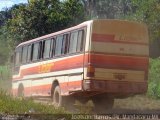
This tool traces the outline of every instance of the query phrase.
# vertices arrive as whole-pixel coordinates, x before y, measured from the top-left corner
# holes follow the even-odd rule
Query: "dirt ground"
[[[124,99],[116,99],[114,105],[113,109],[114,108],[118,109],[120,108],[127,109],[131,109],[146,110],[148,109],[151,110],[159,109],[160,111],[160,100],[153,99],[148,97],[145,95],[138,95]]]

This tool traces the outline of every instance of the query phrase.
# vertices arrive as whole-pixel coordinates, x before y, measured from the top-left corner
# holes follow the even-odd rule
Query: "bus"
[[[51,99],[54,105],[59,106],[63,106],[67,104],[73,104],[76,99],[84,103],[89,100],[92,100],[97,110],[104,108],[105,109],[113,108],[112,107],[116,98],[124,98],[138,94],[144,94],[147,90],[148,69],[149,61],[149,40],[147,26],[144,24],[131,21],[106,19],[98,19],[84,22],[76,26],[63,30],[40,37],[24,42],[18,45],[15,50],[14,73],[12,81],[12,92],[14,96],[35,97],[47,97]]]

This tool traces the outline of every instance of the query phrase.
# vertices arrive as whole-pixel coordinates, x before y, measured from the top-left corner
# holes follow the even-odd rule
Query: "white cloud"
[[[27,0],[10,0],[17,4],[20,3],[27,3]]]
[[[10,7],[15,3],[13,1],[9,0],[0,0],[0,8],[9,7]]]

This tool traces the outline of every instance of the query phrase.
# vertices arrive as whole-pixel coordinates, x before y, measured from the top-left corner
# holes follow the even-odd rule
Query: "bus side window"
[[[51,53],[52,51],[51,55],[52,53],[51,57],[54,57],[55,56],[55,52],[56,40],[54,37],[52,40],[53,41],[52,44],[52,50]]]
[[[75,53],[76,51],[77,45],[78,31],[73,32],[71,33],[70,42],[69,49],[69,53]]]
[[[34,43],[33,46],[33,50],[32,61],[36,61],[40,59],[41,54],[41,50],[42,42],[36,42],[38,43]]]
[[[31,61],[31,54],[32,46],[30,45],[28,45],[28,50],[27,54],[28,52],[27,59],[27,63]]]
[[[83,51],[84,45],[84,30],[80,30],[78,33],[78,37],[77,48],[77,52],[79,52]]]
[[[22,51],[22,47],[18,47],[20,48],[16,48],[15,55],[16,53],[15,58],[15,66],[20,66],[21,62],[21,57],[22,59],[21,55]]]
[[[61,35],[59,36],[57,36],[55,48],[55,56],[60,56],[61,54],[62,44],[63,36]]]
[[[43,42],[41,41],[39,42],[38,55],[38,60],[43,58],[43,55],[42,57],[43,53]]]
[[[17,74],[18,74],[21,63],[21,57],[22,59],[21,55],[22,51],[22,47],[18,47],[20,48],[16,48],[15,54],[15,58],[14,62],[15,60],[14,67],[14,73]]]
[[[42,52],[43,56],[44,59],[50,58],[51,44],[51,39],[47,39],[49,40],[45,40],[43,43],[43,48],[44,46],[43,50],[43,54]]]
[[[69,34],[65,34],[64,36],[63,34],[63,38],[62,49],[62,54],[67,54],[68,50],[69,40]]]
[[[27,61],[27,56],[28,46],[23,46],[22,51],[22,62],[24,65]]]
[[[15,60],[15,66],[19,66],[20,64],[20,53],[21,52],[17,51],[15,57],[16,55]]]

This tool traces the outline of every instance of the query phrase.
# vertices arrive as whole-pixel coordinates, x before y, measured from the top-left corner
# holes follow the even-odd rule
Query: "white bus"
[[[55,105],[60,106],[67,104],[73,103],[64,98],[71,98],[78,99],[83,102],[91,99],[95,105],[96,109],[103,109],[112,108],[115,98],[124,98],[132,95],[145,93],[147,90],[148,68],[149,60],[149,51],[148,46],[149,42],[148,33],[146,25],[135,22],[118,20],[90,20],[73,27],[24,42],[18,45],[15,50],[15,58],[14,73],[12,83],[12,91],[15,96],[23,96],[27,97],[32,96],[37,96],[50,97]]]

